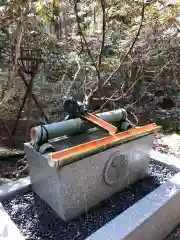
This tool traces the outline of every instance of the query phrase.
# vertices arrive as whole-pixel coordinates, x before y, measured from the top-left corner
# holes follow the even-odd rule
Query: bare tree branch
[[[107,101],[100,107],[101,108],[94,113],[97,113],[105,107],[108,102],[113,101],[113,102],[118,101],[124,97],[130,92],[140,79],[144,78],[144,76],[139,76],[141,77],[137,78],[135,82],[131,85],[127,91],[120,96],[114,99],[112,98],[119,92],[117,91],[116,91],[112,94],[110,98],[103,98]],[[153,78],[152,76],[153,80],[157,78],[162,72],[165,67],[171,62],[171,60],[167,62]]]
[[[99,56],[98,67],[98,75],[99,73],[97,86],[99,89],[101,82],[100,83],[101,78],[101,65],[103,52],[105,43],[106,26],[106,18],[105,5],[105,1],[103,0],[99,1],[101,2],[101,6],[103,15],[102,32],[102,40],[100,52]]]
[[[82,29],[80,23],[81,23],[80,20],[78,13],[77,4],[77,0],[74,0],[74,10],[76,18],[77,26],[78,24],[78,29],[79,33],[83,40],[87,50],[89,56],[92,62],[94,67],[95,67],[97,73],[98,75],[98,68],[93,57],[90,49],[89,48],[87,41],[85,37]]]
[[[78,68],[74,76],[71,84],[66,92],[66,96],[69,94],[74,84],[81,69],[81,66],[79,62],[79,59],[76,59],[76,62],[78,66]]]
[[[144,18],[145,6],[144,1],[143,1],[141,13],[141,20],[138,30],[134,39],[129,49],[123,58],[120,62],[118,66],[114,71],[105,81],[101,86],[102,87],[104,87],[112,78],[119,70],[122,66],[128,55],[129,55],[133,48],[137,40],[141,30],[143,24]],[[99,86],[97,86],[91,93],[88,97],[91,98],[93,97],[95,93],[99,90]]]
[[[122,60],[120,62],[118,66],[114,71],[106,80],[102,86],[102,87],[106,85],[119,70],[129,54],[130,54],[137,40],[141,30],[143,24],[144,18],[145,6],[144,2],[143,2],[141,14],[141,21],[136,35],[129,49]]]
[[[174,67],[172,66],[173,73],[176,86],[180,89],[180,84],[177,82],[179,82],[176,76],[176,73]]]

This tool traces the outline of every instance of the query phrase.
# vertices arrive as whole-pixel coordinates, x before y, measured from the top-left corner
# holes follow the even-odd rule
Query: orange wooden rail
[[[116,133],[117,132],[117,128],[116,127],[112,125],[100,118],[92,114],[88,113],[83,117],[87,120],[95,124],[108,131],[110,135],[112,135]]]
[[[95,140],[73,147],[60,151],[49,154],[49,156],[50,160],[55,161],[59,161],[67,159],[70,157],[85,153],[91,150],[94,150],[100,147],[106,146],[106,145],[110,143],[112,144],[122,140],[130,139],[131,137],[142,134],[151,133],[161,128],[155,124],[150,124],[145,126],[139,127],[126,131],[120,133]]]

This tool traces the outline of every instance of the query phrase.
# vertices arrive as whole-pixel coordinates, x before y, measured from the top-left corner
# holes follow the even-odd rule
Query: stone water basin
[[[126,188],[122,191],[117,193],[111,197],[92,208],[84,214],[79,216],[74,219],[67,222],[63,222],[49,206],[34,193],[31,191],[22,195],[19,194],[12,198],[2,202],[3,206],[24,236],[26,240],[55,240],[64,239],[83,240],[85,239],[120,214],[151,192],[171,177],[177,173],[163,164],[152,161],[150,164],[147,177]],[[86,200],[85,195],[83,200]]]

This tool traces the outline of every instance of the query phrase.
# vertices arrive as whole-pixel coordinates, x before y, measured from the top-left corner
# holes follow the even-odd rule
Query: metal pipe
[[[49,124],[46,125],[33,127],[30,132],[31,139],[34,143],[38,143],[42,141],[46,141],[50,139],[56,138],[65,135],[67,135],[84,132],[95,125],[88,123],[78,118],[77,119],[73,119],[55,123]],[[127,117],[127,114],[125,109],[120,109],[112,111],[111,111],[98,114],[96,115],[100,118],[110,123],[120,123],[121,121],[125,121]]]
[[[131,125],[133,124],[128,121],[123,121],[120,126],[120,130],[125,131],[131,129],[133,125]]]

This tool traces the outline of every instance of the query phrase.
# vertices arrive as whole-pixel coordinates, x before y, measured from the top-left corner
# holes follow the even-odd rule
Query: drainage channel
[[[56,240],[63,239],[84,240],[93,233],[127,209],[135,203],[154,190],[163,183],[177,173],[175,171],[171,170],[163,164],[151,162],[149,169],[149,176],[118,193],[94,207],[85,214],[73,220],[66,222],[61,221],[51,208],[44,203],[39,197],[32,192],[27,193],[23,195],[17,195],[13,198],[2,202],[5,209],[25,237],[26,240]]]

